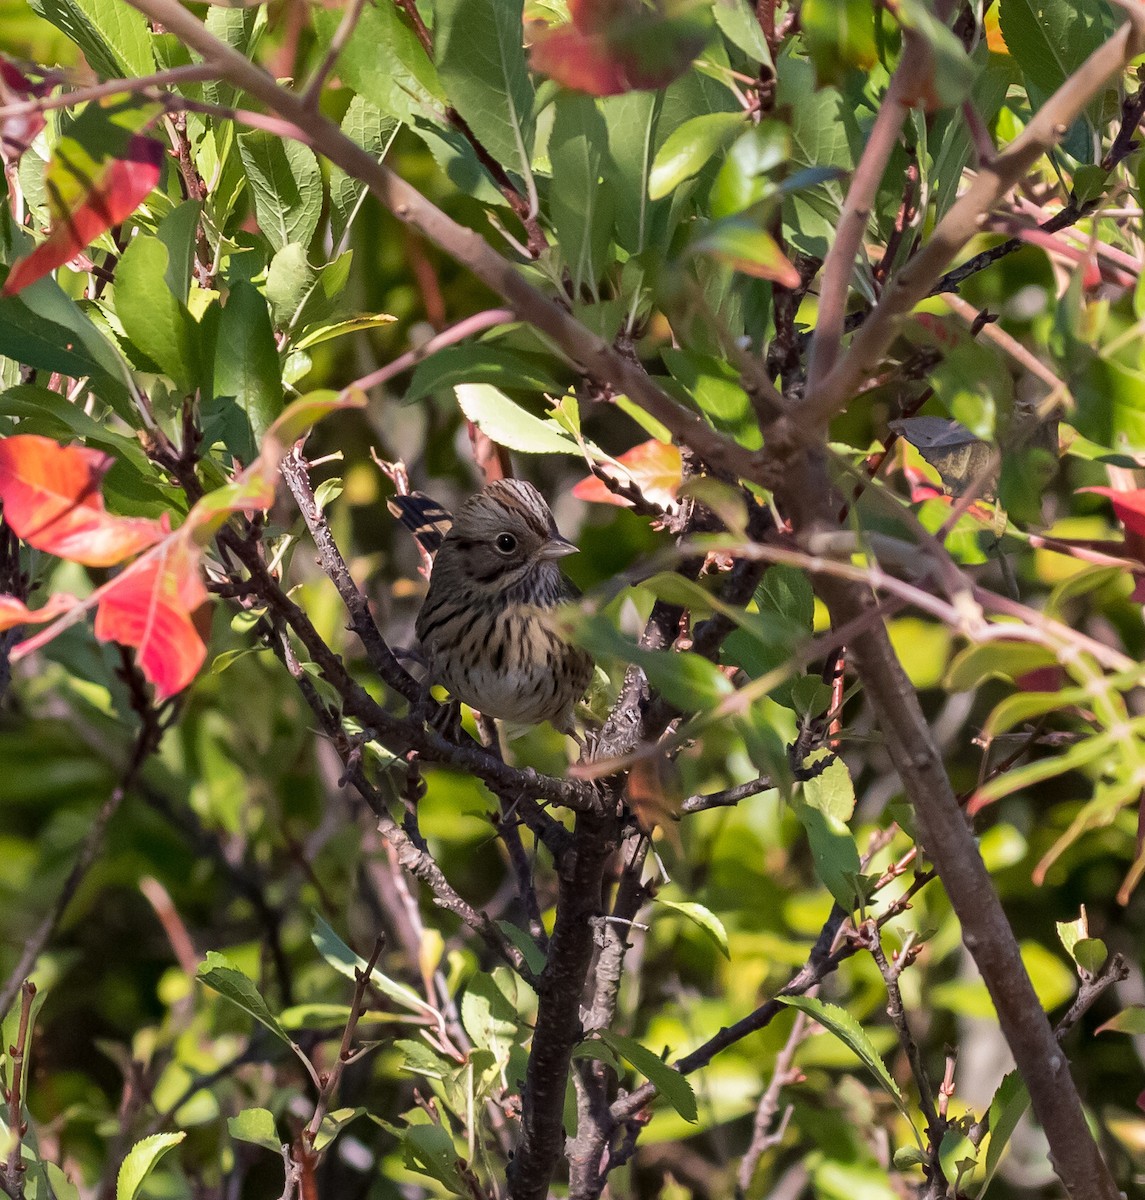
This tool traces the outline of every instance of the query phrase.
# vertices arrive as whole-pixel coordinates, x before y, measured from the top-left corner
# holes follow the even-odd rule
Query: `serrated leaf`
[[[136,1143],[126,1155],[117,1176],[116,1200],[135,1200],[144,1181],[156,1164],[165,1153],[185,1139],[185,1132],[155,1134]]]
[[[366,1107],[346,1107],[328,1112],[323,1118],[314,1142],[314,1151],[320,1153],[326,1149],[342,1130],[347,1125],[360,1116],[366,1113]]]
[[[607,1030],[601,1030],[599,1036],[601,1040],[648,1080],[684,1120],[694,1124],[699,1117],[694,1091],[684,1076],[639,1042]]]
[[[1115,1032],[1138,1036],[1145,1035],[1145,1006],[1132,1006],[1125,1009],[1098,1027],[1096,1033],[1109,1032]]]
[[[276,251],[293,242],[308,244],[317,227],[322,207],[322,177],[318,160],[310,148],[292,139],[284,139],[261,130],[254,130],[238,135],[238,146],[251,188],[260,229]]]
[[[914,1121],[901,1092],[867,1034],[852,1015],[845,1009],[808,996],[788,996],[780,995],[775,998],[784,1004],[801,1010],[837,1037],[855,1053],[882,1087],[893,1099],[901,1112],[914,1128]]]
[[[986,1152],[984,1180],[977,1194],[977,1200],[982,1200],[996,1171],[1015,1128],[1030,1104],[1029,1094],[1017,1071],[1012,1071],[1003,1078],[991,1102],[989,1113],[990,1137]]]
[[[244,1110],[227,1120],[228,1130],[233,1138],[257,1145],[276,1153],[281,1152],[282,1140],[278,1135],[273,1114],[265,1108],[257,1107]]]
[[[235,968],[224,955],[211,951],[198,969],[197,978],[253,1017],[288,1045],[292,1045],[290,1038],[270,1009],[254,984],[245,974]]]
[[[707,908],[699,904],[691,902],[676,902],[656,896],[656,903],[685,917],[703,931],[716,946],[725,958],[731,960],[727,933],[723,924],[717,916]]]

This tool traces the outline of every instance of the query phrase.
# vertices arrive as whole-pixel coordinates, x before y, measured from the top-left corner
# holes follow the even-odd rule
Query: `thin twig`
[[[22,1200],[25,1188],[26,1170],[22,1154],[22,1141],[28,1127],[23,1115],[25,1096],[25,1065],[31,1026],[31,1008],[37,990],[35,984],[25,978],[21,986],[21,1008],[15,1043],[8,1050],[12,1074],[11,1084],[4,1090],[4,1098],[8,1109],[9,1133],[9,1146],[0,1181],[10,1200]]]

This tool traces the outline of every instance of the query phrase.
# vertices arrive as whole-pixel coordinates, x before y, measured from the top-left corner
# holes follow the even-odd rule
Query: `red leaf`
[[[176,535],[161,547],[130,566],[102,590],[95,622],[95,635],[100,641],[113,641],[136,648],[139,665],[160,698],[167,698],[189,685],[205,659],[206,649],[192,619],[192,613],[209,598],[199,575],[199,551],[188,538]]]
[[[605,37],[599,34],[584,34],[571,24],[536,33],[530,51],[532,68],[573,90],[600,97],[620,94],[631,90],[623,65],[612,56]]]
[[[1145,488],[1128,491],[1119,490],[1106,486],[1091,486],[1078,489],[1079,492],[1087,492],[1103,495],[1109,498],[1117,516],[1126,530],[1145,536]]]
[[[151,138],[137,134],[129,138],[124,156],[111,161],[97,177],[88,181],[79,201],[62,219],[56,219],[47,239],[28,255],[13,265],[0,294],[12,295],[75,257],[102,233],[121,223],[134,212],[159,182],[164,152],[162,144]]]
[[[1043,667],[1037,668],[1015,678],[1014,683],[1020,690],[1028,692],[1057,692],[1063,688],[1066,678],[1064,668],[1057,664],[1051,664]]]
[[[14,164],[32,143],[47,123],[41,111],[29,111],[0,118],[0,146],[8,163]],[[51,90],[51,84],[45,81],[35,83],[14,63],[0,56],[0,107],[7,108],[10,103],[17,103],[41,97]]]
[[[604,473],[624,483],[634,484],[648,501],[663,508],[671,507],[676,503],[678,490],[682,481],[682,461],[679,449],[673,444],[650,440],[635,447],[620,456],[617,461],[624,469],[618,470],[610,464],[603,464],[601,468]],[[602,480],[593,474],[573,487],[573,495],[586,502],[603,503],[631,507],[630,501],[612,492]]]
[[[702,24],[686,12],[673,16],[647,7],[638,0],[574,0],[570,4],[571,24],[533,31],[530,53],[532,67],[567,87],[596,96],[614,95],[633,90],[663,88],[680,76],[704,46],[707,36]]]
[[[49,597],[46,603],[38,610],[29,610],[24,603],[16,597],[9,595],[0,595],[0,631],[5,631],[24,624],[41,624],[51,621],[78,603],[77,598],[65,593],[58,593]]]
[[[170,532],[167,520],[122,517],[106,513],[99,485],[113,460],[105,453],[78,446],[63,447],[51,439],[36,435],[15,435],[0,439],[0,495],[5,521],[18,537],[39,550],[89,566],[112,566],[158,542]]]

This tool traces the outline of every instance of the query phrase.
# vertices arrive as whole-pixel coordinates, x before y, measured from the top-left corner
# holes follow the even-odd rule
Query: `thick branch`
[[[1117,1200],[1119,1192],[1088,1129],[1076,1089],[1022,961],[1018,947],[965,818],[952,789],[921,707],[880,622],[853,640],[851,651],[889,752],[915,810],[925,851],[935,864],[962,926],[964,944],[969,949],[990,992],[1006,1040],[1032,1097],[1035,1112],[1049,1142],[1054,1166],[1072,1197]],[[821,587],[836,622],[854,620],[868,603],[867,596],[848,584],[826,579]]]

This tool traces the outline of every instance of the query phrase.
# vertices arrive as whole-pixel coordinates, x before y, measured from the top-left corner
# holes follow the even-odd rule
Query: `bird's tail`
[[[432,557],[440,547],[453,522],[451,514],[435,501],[418,491],[404,495],[396,495],[388,501],[388,509],[414,537],[424,552]]]

